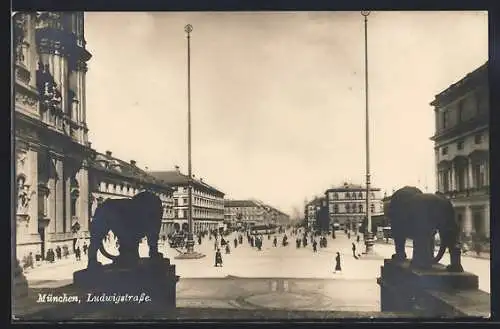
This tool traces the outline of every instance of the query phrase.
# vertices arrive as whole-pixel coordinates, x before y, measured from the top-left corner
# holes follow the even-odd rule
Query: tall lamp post
[[[191,90],[190,77],[191,73],[190,60],[191,62],[190,53],[190,34],[193,30],[192,24],[188,24],[184,27],[187,34],[187,86],[188,108],[188,233],[186,245],[186,252],[180,254],[174,258],[181,259],[198,259],[204,257],[205,255],[194,251],[194,245],[195,245],[193,233],[192,202],[192,188],[193,182],[191,154]]]
[[[368,254],[373,252],[373,247],[374,243],[372,230],[371,209],[371,191],[370,158],[369,126],[369,120],[368,75],[368,36],[367,29],[368,17],[371,11],[361,11],[361,14],[364,18],[364,31],[365,39],[364,37],[365,47],[365,106],[366,150],[366,204],[367,224],[365,236],[365,246],[366,248],[365,253]]]

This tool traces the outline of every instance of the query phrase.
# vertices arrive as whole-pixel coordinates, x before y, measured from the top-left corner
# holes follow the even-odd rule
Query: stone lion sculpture
[[[101,265],[97,260],[97,251],[99,250],[105,257],[110,259],[117,264],[131,264],[136,263],[139,259],[138,247],[141,239],[147,237],[149,249],[149,256],[152,258],[162,258],[163,256],[158,250],[158,242],[163,212],[163,207],[160,198],[151,192],[146,191],[140,193],[129,199],[108,199],[96,208],[92,222],[90,224],[90,242],[88,252],[88,267]],[[111,230],[117,238],[119,243],[119,255],[115,256],[106,251],[103,240]]]
[[[424,193],[416,187],[405,186],[394,193],[389,204],[387,214],[391,222],[391,229],[396,251],[392,258],[397,261],[402,261],[406,260],[405,244],[407,239],[413,239],[413,256],[411,262],[412,267],[426,269],[439,262],[448,248],[450,255],[450,264],[446,269],[451,272],[463,272],[460,259],[461,250],[459,240],[460,229],[455,217],[453,206],[449,200],[441,196],[434,194]],[[434,241],[436,232],[440,235],[440,247],[438,253],[434,257]]]

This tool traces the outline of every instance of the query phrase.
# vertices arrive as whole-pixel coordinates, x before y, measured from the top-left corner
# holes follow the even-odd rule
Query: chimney
[[[108,150],[107,152],[106,150],[106,156],[111,157],[112,156],[112,152]]]
[[[203,178],[200,178],[200,182],[203,182]]]
[[[175,167],[175,170],[178,172],[180,172],[180,168],[177,164]]]
[[[136,166],[136,160],[130,160],[130,164],[133,166]]]

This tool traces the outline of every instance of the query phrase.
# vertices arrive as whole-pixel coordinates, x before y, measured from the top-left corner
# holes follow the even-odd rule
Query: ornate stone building
[[[363,220],[366,216],[366,188],[360,185],[356,185],[344,183],[343,186],[331,188],[325,191],[325,196],[328,202],[329,212],[332,223],[338,223],[341,228],[357,229],[363,222]],[[370,210],[372,216],[378,216],[383,214],[384,209],[382,200],[383,196],[380,188],[371,188],[371,201]]]
[[[86,235],[88,231],[89,208],[88,203],[88,163],[86,159],[91,151],[87,136],[85,90],[86,62],[92,57],[85,47],[83,13],[23,12],[16,14],[13,18],[14,89],[15,93],[13,120],[15,131],[15,224],[16,251],[19,259],[31,251],[34,255],[45,254],[46,250],[56,244],[68,244],[73,237],[75,228],[79,227],[81,234]]]
[[[208,230],[214,230],[223,227],[224,217],[224,193],[204,182],[203,179],[198,179],[192,178],[193,190],[192,196],[193,214],[193,233]],[[165,223],[165,232],[170,233],[179,229],[188,230],[188,176],[181,173],[179,167],[172,171],[162,171],[148,172],[155,178],[162,181],[172,187],[174,191],[173,194],[174,203],[173,210],[173,219]]]
[[[127,163],[112,157],[110,151],[103,155],[93,150],[87,136],[85,89],[86,62],[92,57],[85,48],[83,13],[64,13],[45,12],[41,13],[19,13],[14,16],[14,81],[15,99],[14,106],[15,150],[14,219],[13,231],[16,243],[16,258],[21,259],[31,251],[34,255],[45,255],[48,249],[66,245],[71,251],[74,238],[86,239],[92,215],[99,202],[107,198],[130,197],[142,189],[148,189],[157,193],[165,204],[164,223],[170,222],[173,215],[173,205],[172,190],[168,185],[149,176],[132,162]]]
[[[469,237],[473,232],[484,238],[489,238],[490,234],[489,151],[489,99],[488,68],[486,63],[437,95],[430,105],[434,106],[436,129],[434,136],[430,138],[434,143],[438,191],[449,197],[454,205],[458,220],[461,224],[464,235]]]
[[[152,191],[159,196],[162,201],[164,209],[162,223],[161,235],[168,233],[168,227],[172,221],[174,216],[173,203],[173,189],[164,182],[157,179],[138,167],[136,161],[126,162],[113,157],[111,151],[107,151],[103,154],[93,151],[91,155],[90,165],[89,184],[91,193],[90,200],[90,213],[92,217],[98,205],[107,199],[130,198],[144,190]]]

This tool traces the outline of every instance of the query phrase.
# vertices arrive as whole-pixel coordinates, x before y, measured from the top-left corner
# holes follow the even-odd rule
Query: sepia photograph
[[[490,185],[488,49],[488,13],[484,11],[273,11],[167,12],[31,12],[12,12],[12,201],[11,220],[12,322],[221,320],[254,321],[337,319],[488,319],[490,315]]]

